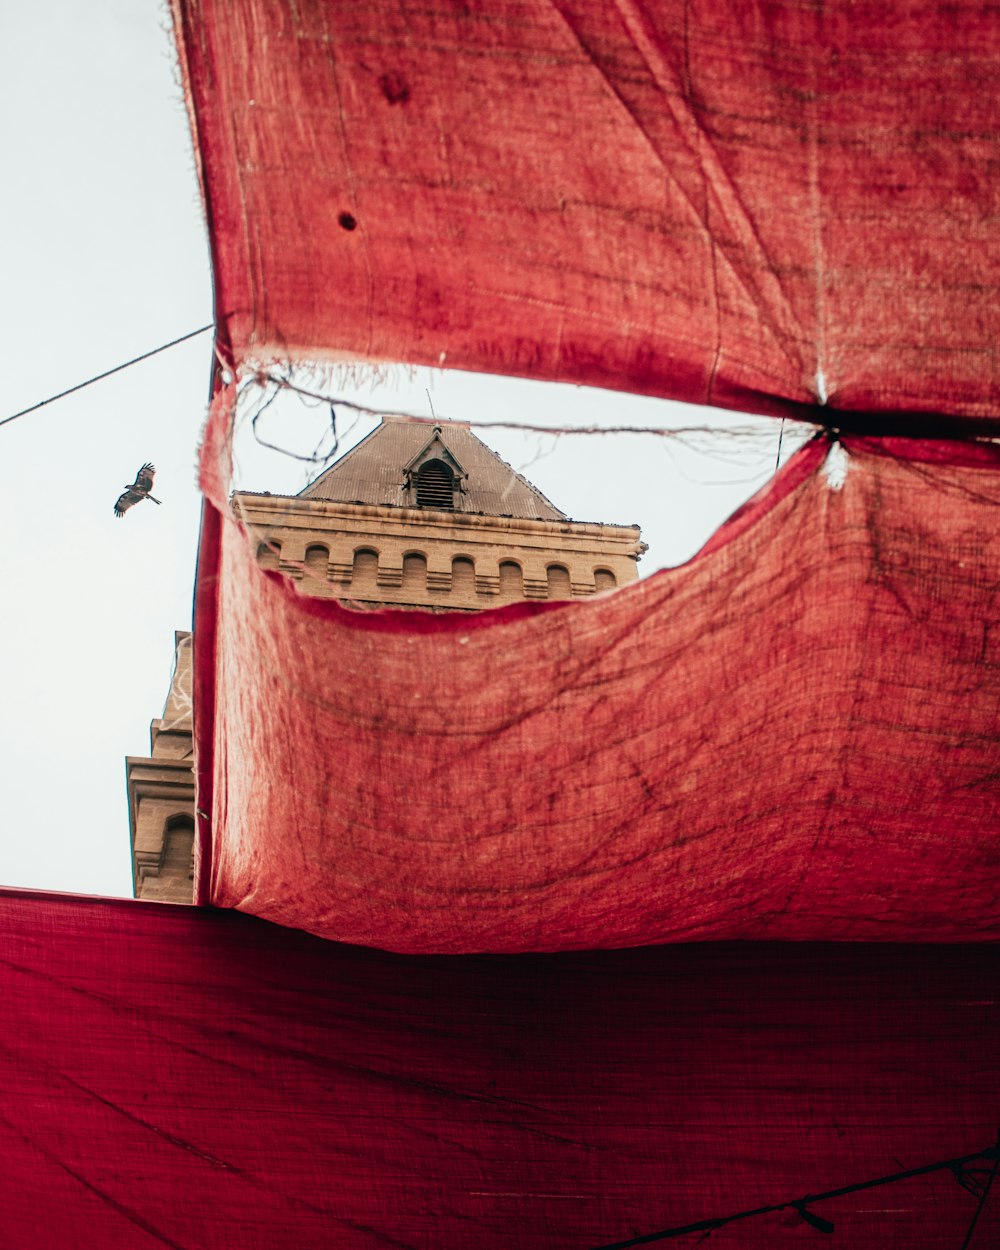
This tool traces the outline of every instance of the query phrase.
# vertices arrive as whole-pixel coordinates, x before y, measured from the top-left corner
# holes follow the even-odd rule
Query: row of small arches
[[[352,586],[376,585],[379,557],[375,549],[362,547],[354,551],[351,576]],[[469,557],[455,556],[451,563],[451,593],[472,596],[476,594],[475,562]],[[423,591],[427,585],[427,559],[422,553],[412,552],[404,555],[402,565],[402,586],[404,590]],[[522,566],[516,561],[506,560],[499,563],[499,593],[501,598],[524,596],[524,580]],[[567,598],[572,596],[572,583],[569,569],[563,564],[555,562],[545,566],[548,598]],[[308,547],[305,553],[304,568],[309,575],[322,580],[327,579],[330,554],[329,549],[320,543]],[[262,567],[276,569],[279,563],[280,547],[273,543],[261,543],[257,551],[257,558]],[[609,568],[597,567],[593,571],[596,592],[612,589],[618,584],[615,575]]]

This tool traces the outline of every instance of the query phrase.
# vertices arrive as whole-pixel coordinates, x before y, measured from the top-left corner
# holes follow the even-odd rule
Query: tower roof
[[[407,479],[415,467],[433,458],[443,461],[462,485],[456,495],[456,510],[486,515],[549,520],[565,520],[564,515],[538,490],[461,423],[444,423],[431,427],[424,423],[387,418],[369,435],[301,492],[299,497],[336,502],[402,506],[414,506]]]

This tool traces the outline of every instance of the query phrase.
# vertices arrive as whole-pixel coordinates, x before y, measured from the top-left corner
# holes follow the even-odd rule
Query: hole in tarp
[[[295,496],[380,425],[378,412],[464,420],[497,459],[492,515],[512,513],[511,499],[526,488],[523,479],[565,516],[606,525],[640,524],[649,551],[636,566],[641,575],[689,561],[733,511],[741,506],[774,475],[781,429],[775,418],[689,407],[638,395],[610,394],[595,388],[557,385],[447,370],[418,370],[399,364],[299,365],[288,376],[291,389],[250,385],[240,399],[237,489]],[[423,434],[390,475],[395,504],[415,506],[417,493],[403,488],[405,462],[427,442],[432,430],[421,426]],[[781,438],[780,459],[782,465],[815,432],[812,426],[788,421]],[[595,588],[593,569],[614,567],[597,555],[576,577],[577,582]],[[476,511],[467,496],[455,490],[448,515]],[[541,581],[533,592],[542,592],[546,574],[525,570],[524,582]],[[650,428],[655,434],[628,437],[622,431]],[[363,499],[353,483],[344,503]],[[589,431],[575,438],[566,433],[571,427]],[[544,563],[565,563],[556,551]],[[505,549],[496,559],[517,558]],[[276,538],[268,530],[257,542]],[[362,405],[356,412],[338,403]],[[342,208],[333,205],[335,223]],[[605,427],[622,432],[601,435]],[[334,400],[335,430],[329,400]]]
[[[348,231],[353,231],[357,226],[357,220],[353,215],[347,212],[343,212],[339,214],[338,221],[341,227]]]
[[[379,79],[379,85],[386,100],[391,104],[406,104],[410,97],[410,87],[403,75],[395,71],[392,71],[382,75]]]

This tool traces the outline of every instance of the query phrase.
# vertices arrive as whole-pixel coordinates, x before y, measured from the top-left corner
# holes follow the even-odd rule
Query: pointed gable
[[[442,426],[435,426],[431,437],[405,467],[404,472],[407,477],[411,477],[419,472],[422,467],[435,460],[441,460],[460,480],[468,475],[442,436]]]
[[[434,427],[429,438],[427,424],[389,418],[302,491],[299,498],[338,502],[413,507],[418,506],[417,485],[423,467],[441,465],[451,475],[453,487],[452,510],[483,515],[560,521],[567,518],[547,498],[462,424],[442,423]]]

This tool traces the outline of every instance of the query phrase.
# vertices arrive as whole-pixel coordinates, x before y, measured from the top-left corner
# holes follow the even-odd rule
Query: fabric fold
[[[690,563],[590,601],[517,605],[472,616],[361,610],[303,597],[289,580],[259,569],[244,534],[229,516],[221,517],[217,568],[201,571],[212,650],[198,649],[201,690],[214,683],[214,717],[197,725],[198,768],[211,785],[198,799],[211,818],[211,874],[203,900],[343,941],[408,952],[547,951],[714,939],[953,941],[996,938],[998,667],[996,630],[1000,573],[994,533],[1000,490],[1000,455],[994,446],[857,439],[835,445],[847,461],[840,486],[823,472],[830,444],[817,438]]]

